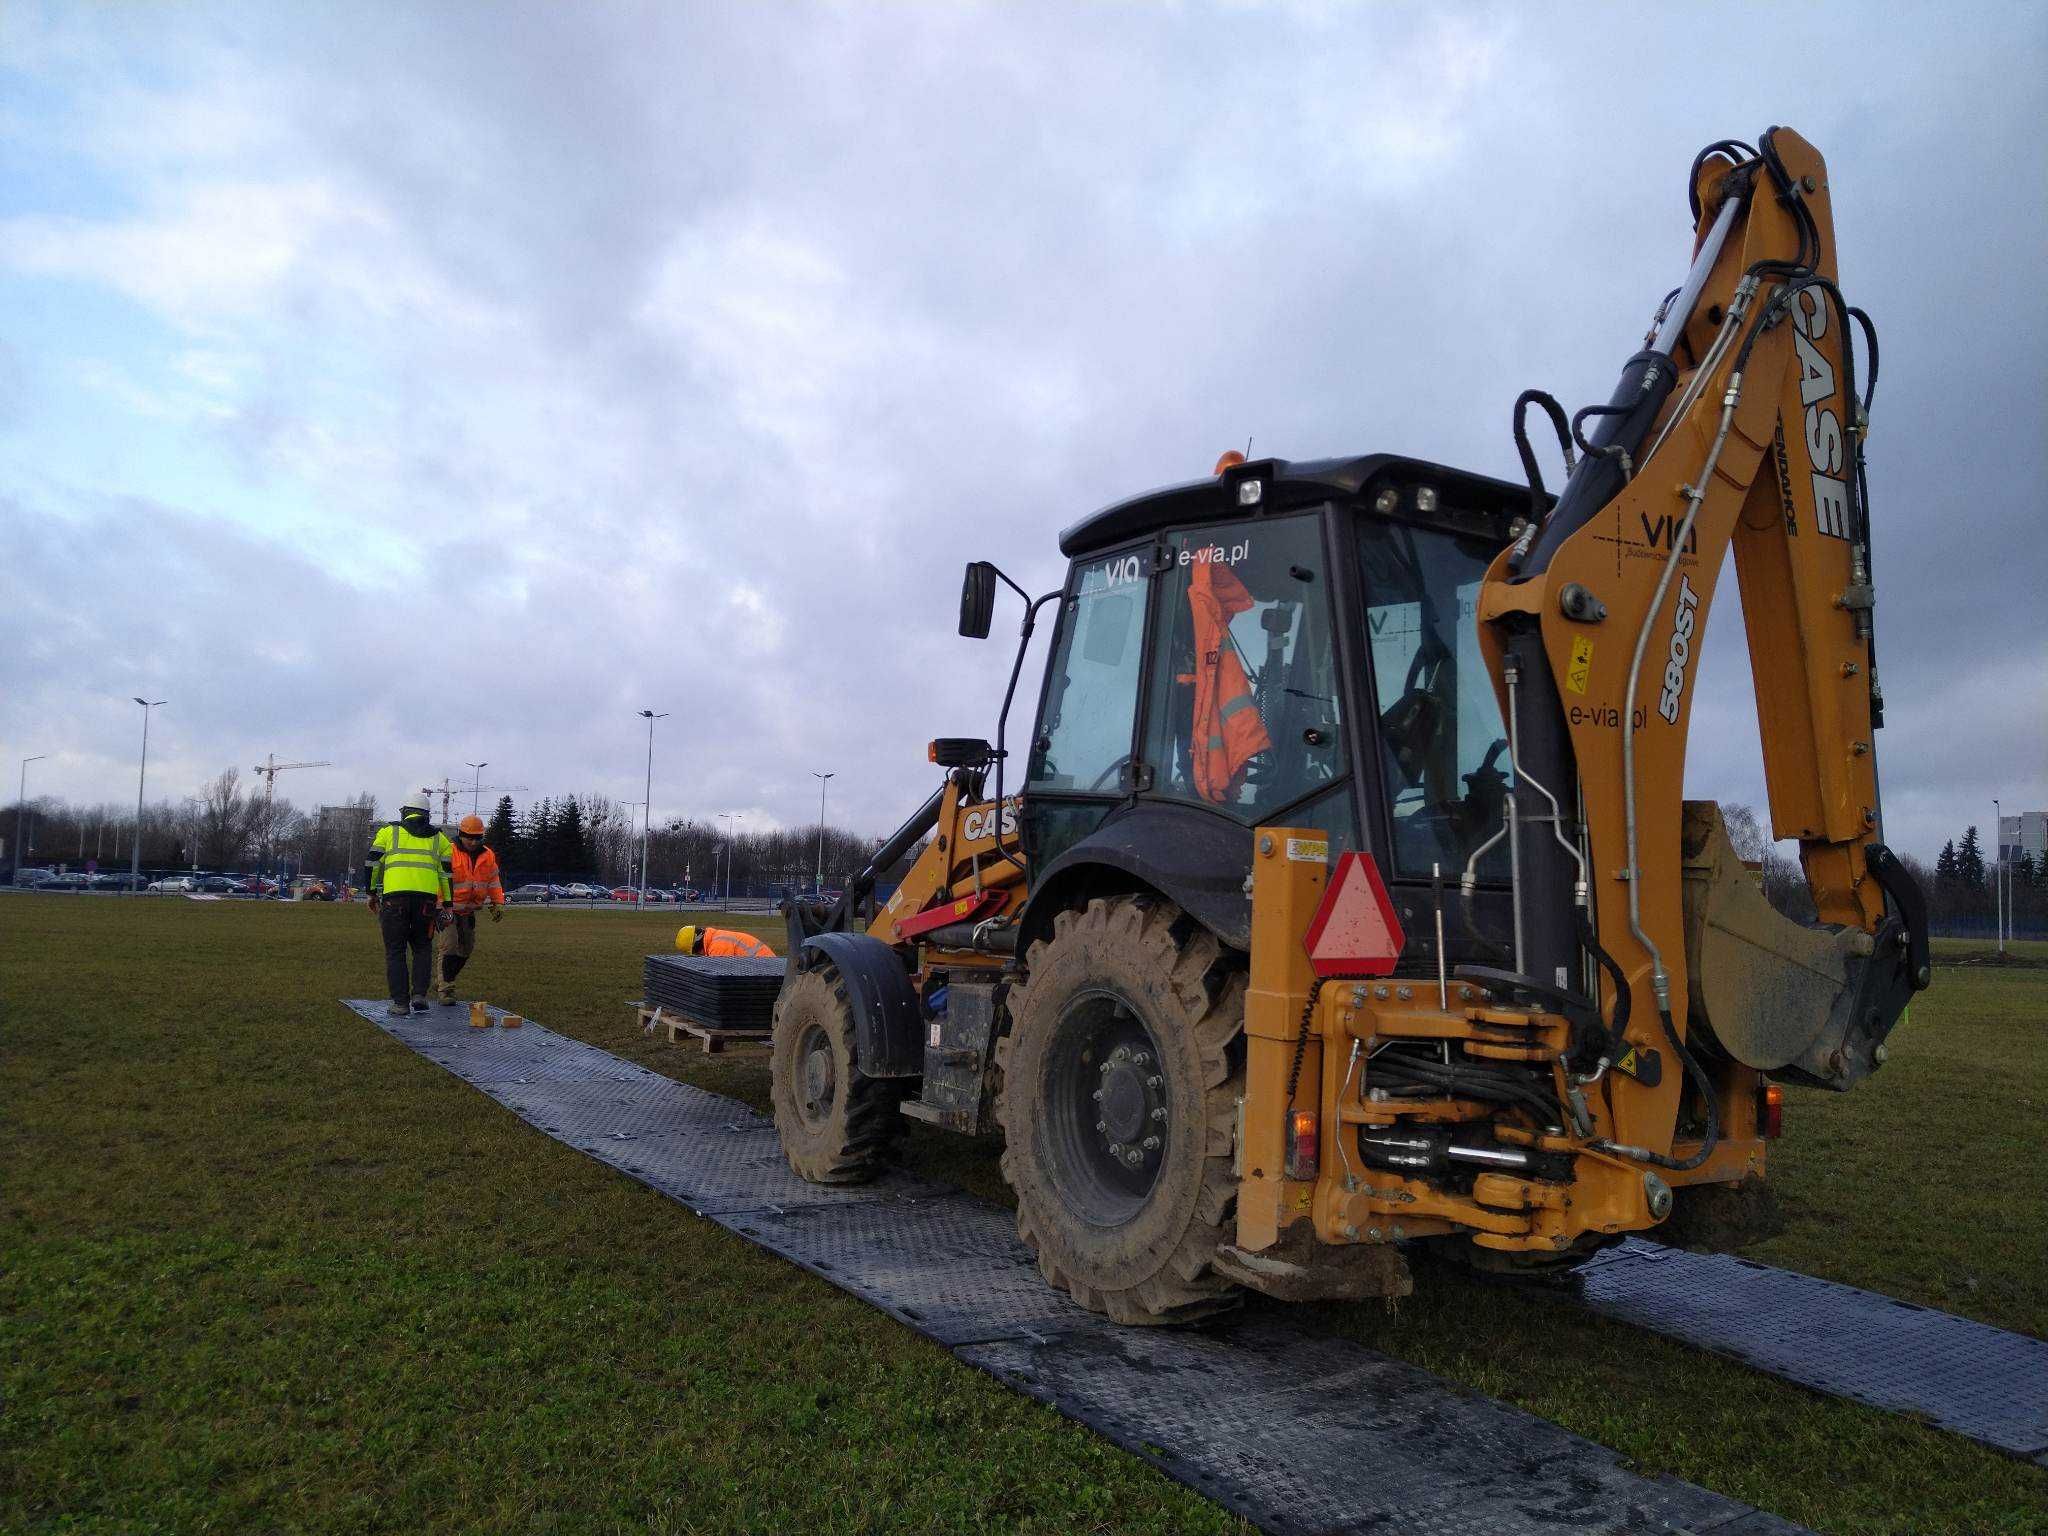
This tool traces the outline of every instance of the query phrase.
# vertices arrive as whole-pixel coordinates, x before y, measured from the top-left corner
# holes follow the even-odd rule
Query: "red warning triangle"
[[[1368,853],[1348,852],[1342,855],[1303,941],[1313,969],[1318,976],[1385,976],[1392,972],[1405,944],[1404,933],[1374,860]]]

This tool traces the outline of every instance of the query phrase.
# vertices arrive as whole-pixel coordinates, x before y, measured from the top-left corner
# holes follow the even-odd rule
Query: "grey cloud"
[[[164,198],[223,175],[326,186],[361,216],[322,229],[272,300],[233,336],[261,362],[218,434],[228,471],[406,550],[391,595],[447,601],[449,639],[384,634],[360,572],[323,569],[186,509],[113,524],[118,548],[180,572],[180,586],[86,609],[64,509],[22,483],[8,521],[44,563],[6,578],[7,607],[51,624],[0,707],[0,736],[100,729],[63,701],[153,667],[188,697],[234,700],[176,723],[196,772],[294,740],[353,765],[335,789],[385,788],[484,755],[535,787],[633,789],[639,705],[664,706],[658,808],[809,814],[810,766],[839,768],[834,805],[877,831],[918,800],[927,735],[990,728],[1009,654],[949,635],[959,561],[986,553],[1037,587],[1058,579],[1054,533],[1101,501],[1204,472],[1224,446],[1295,456],[1389,447],[1514,477],[1505,410],[1524,384],[1600,399],[1686,255],[1682,172],[1700,141],[1790,120],[1826,151],[1835,175],[1844,287],[1882,326],[1886,350],[1872,452],[1890,727],[1881,746],[1895,839],[1923,851],[1974,816],[1980,780],[2048,805],[2039,679],[2048,651],[2017,594],[2044,575],[2030,492],[2048,468],[2044,300],[2021,253],[2043,248],[2041,13],[1800,10],[1583,11],[1561,30],[1514,10],[606,8],[233,14],[124,21],[125,44],[86,23],[98,69],[164,52],[175,91],[259,102],[228,159],[151,157],[145,175]],[[1694,733],[1694,788],[1763,802],[1731,581],[1711,632]],[[287,592],[301,660],[252,660],[235,601]],[[200,622],[158,619],[169,590],[210,593]],[[44,594],[81,612],[59,619],[21,598]]]

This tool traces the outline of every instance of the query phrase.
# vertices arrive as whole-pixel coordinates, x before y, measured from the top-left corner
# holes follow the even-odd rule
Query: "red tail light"
[[[1296,1180],[1311,1180],[1317,1177],[1319,1169],[1319,1132],[1318,1115],[1314,1110],[1298,1108],[1290,1110],[1288,1118],[1288,1142],[1285,1163],[1285,1177]]]
[[[1779,1084],[1771,1083],[1764,1086],[1759,1099],[1759,1134],[1766,1139],[1775,1139],[1781,1135],[1783,1116],[1783,1089]]]

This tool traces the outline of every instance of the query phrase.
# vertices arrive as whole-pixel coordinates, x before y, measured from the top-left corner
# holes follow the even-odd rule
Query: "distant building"
[[[2025,854],[2038,869],[2048,857],[2048,811],[2029,811],[2016,815],[1998,817],[1998,859],[2016,860]]]

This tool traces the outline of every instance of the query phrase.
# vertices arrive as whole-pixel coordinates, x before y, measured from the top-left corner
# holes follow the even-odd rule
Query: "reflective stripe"
[[[1224,703],[1220,712],[1221,719],[1226,722],[1241,711],[1253,707],[1253,699],[1247,694],[1241,694]]]

